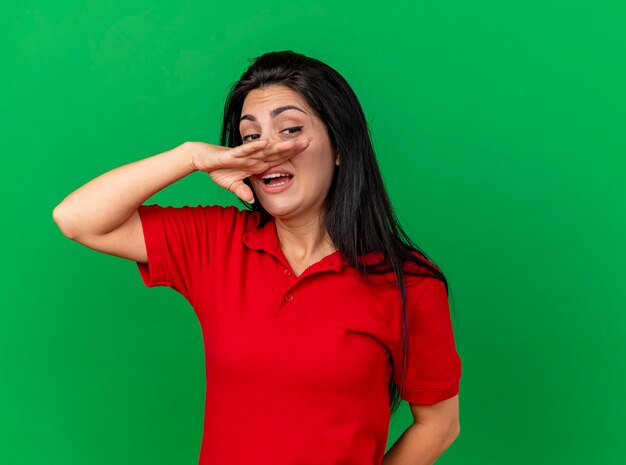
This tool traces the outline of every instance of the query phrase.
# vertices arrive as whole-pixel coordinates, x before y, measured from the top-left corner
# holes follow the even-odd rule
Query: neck
[[[319,216],[314,217],[293,219],[283,219],[275,218],[276,229],[281,248],[286,256],[293,260],[300,262],[309,262],[316,261],[336,250]]]

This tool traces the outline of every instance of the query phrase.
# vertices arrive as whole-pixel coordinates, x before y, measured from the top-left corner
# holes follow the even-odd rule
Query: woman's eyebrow
[[[270,112],[270,116],[273,118],[285,111],[291,109],[297,110],[307,114],[307,112],[297,106],[293,105],[286,105],[284,106],[278,107],[274,109]],[[256,117],[250,114],[245,114],[240,118],[240,122],[246,119],[252,121],[257,121]]]

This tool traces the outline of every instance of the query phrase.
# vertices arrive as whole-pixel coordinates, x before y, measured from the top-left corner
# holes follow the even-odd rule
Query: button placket
[[[288,303],[292,301],[294,297],[292,292],[290,292],[290,290],[294,285],[293,281],[291,283],[287,289],[288,292],[284,295],[283,299],[283,303]],[[285,277],[290,278],[293,274],[289,268],[284,268],[284,273]],[[280,313],[280,309],[275,313]]]
[[[274,317],[279,317],[285,310],[287,305],[293,302],[294,298],[294,293],[293,289],[297,286],[297,282],[291,281],[289,285],[284,289],[282,296],[278,302],[274,310],[270,315],[270,319]],[[292,276],[293,274],[290,270],[286,269],[284,271],[285,276]]]
[[[286,310],[286,305],[294,301],[294,289],[305,279],[310,279],[311,276],[324,272],[335,270],[339,263],[335,260],[329,260],[326,267],[321,269],[317,266],[319,262],[305,269],[301,275],[296,277],[286,263],[277,254],[276,258],[283,264],[283,275],[287,278],[289,283],[280,300],[278,301],[274,310],[270,315],[270,319],[281,315]]]

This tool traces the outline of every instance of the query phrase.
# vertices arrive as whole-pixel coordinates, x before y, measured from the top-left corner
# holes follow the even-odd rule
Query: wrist
[[[186,141],[177,147],[181,157],[185,159],[188,165],[194,172],[200,170],[200,166],[198,163],[199,158],[198,157],[199,153],[198,149],[198,145],[196,142]]]

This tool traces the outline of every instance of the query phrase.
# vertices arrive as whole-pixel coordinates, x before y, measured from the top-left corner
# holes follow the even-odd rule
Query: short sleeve
[[[451,320],[447,293],[443,282],[435,278],[427,278],[423,285],[417,286],[420,294],[415,303],[407,306],[408,326],[408,341],[406,384],[406,389],[400,393],[401,398],[412,404],[431,405],[455,396],[459,393],[461,373],[461,360],[457,352]],[[402,363],[402,344],[400,343],[394,353],[393,359],[394,369],[394,381],[400,390]]]
[[[192,301],[194,290],[209,259],[209,250],[212,231],[219,227],[220,218],[224,207],[218,206],[190,206],[176,207],[153,205],[139,205],[138,210],[141,221],[148,258],[148,263],[136,262],[142,280],[146,287],[168,286],[182,294],[188,301]]]

